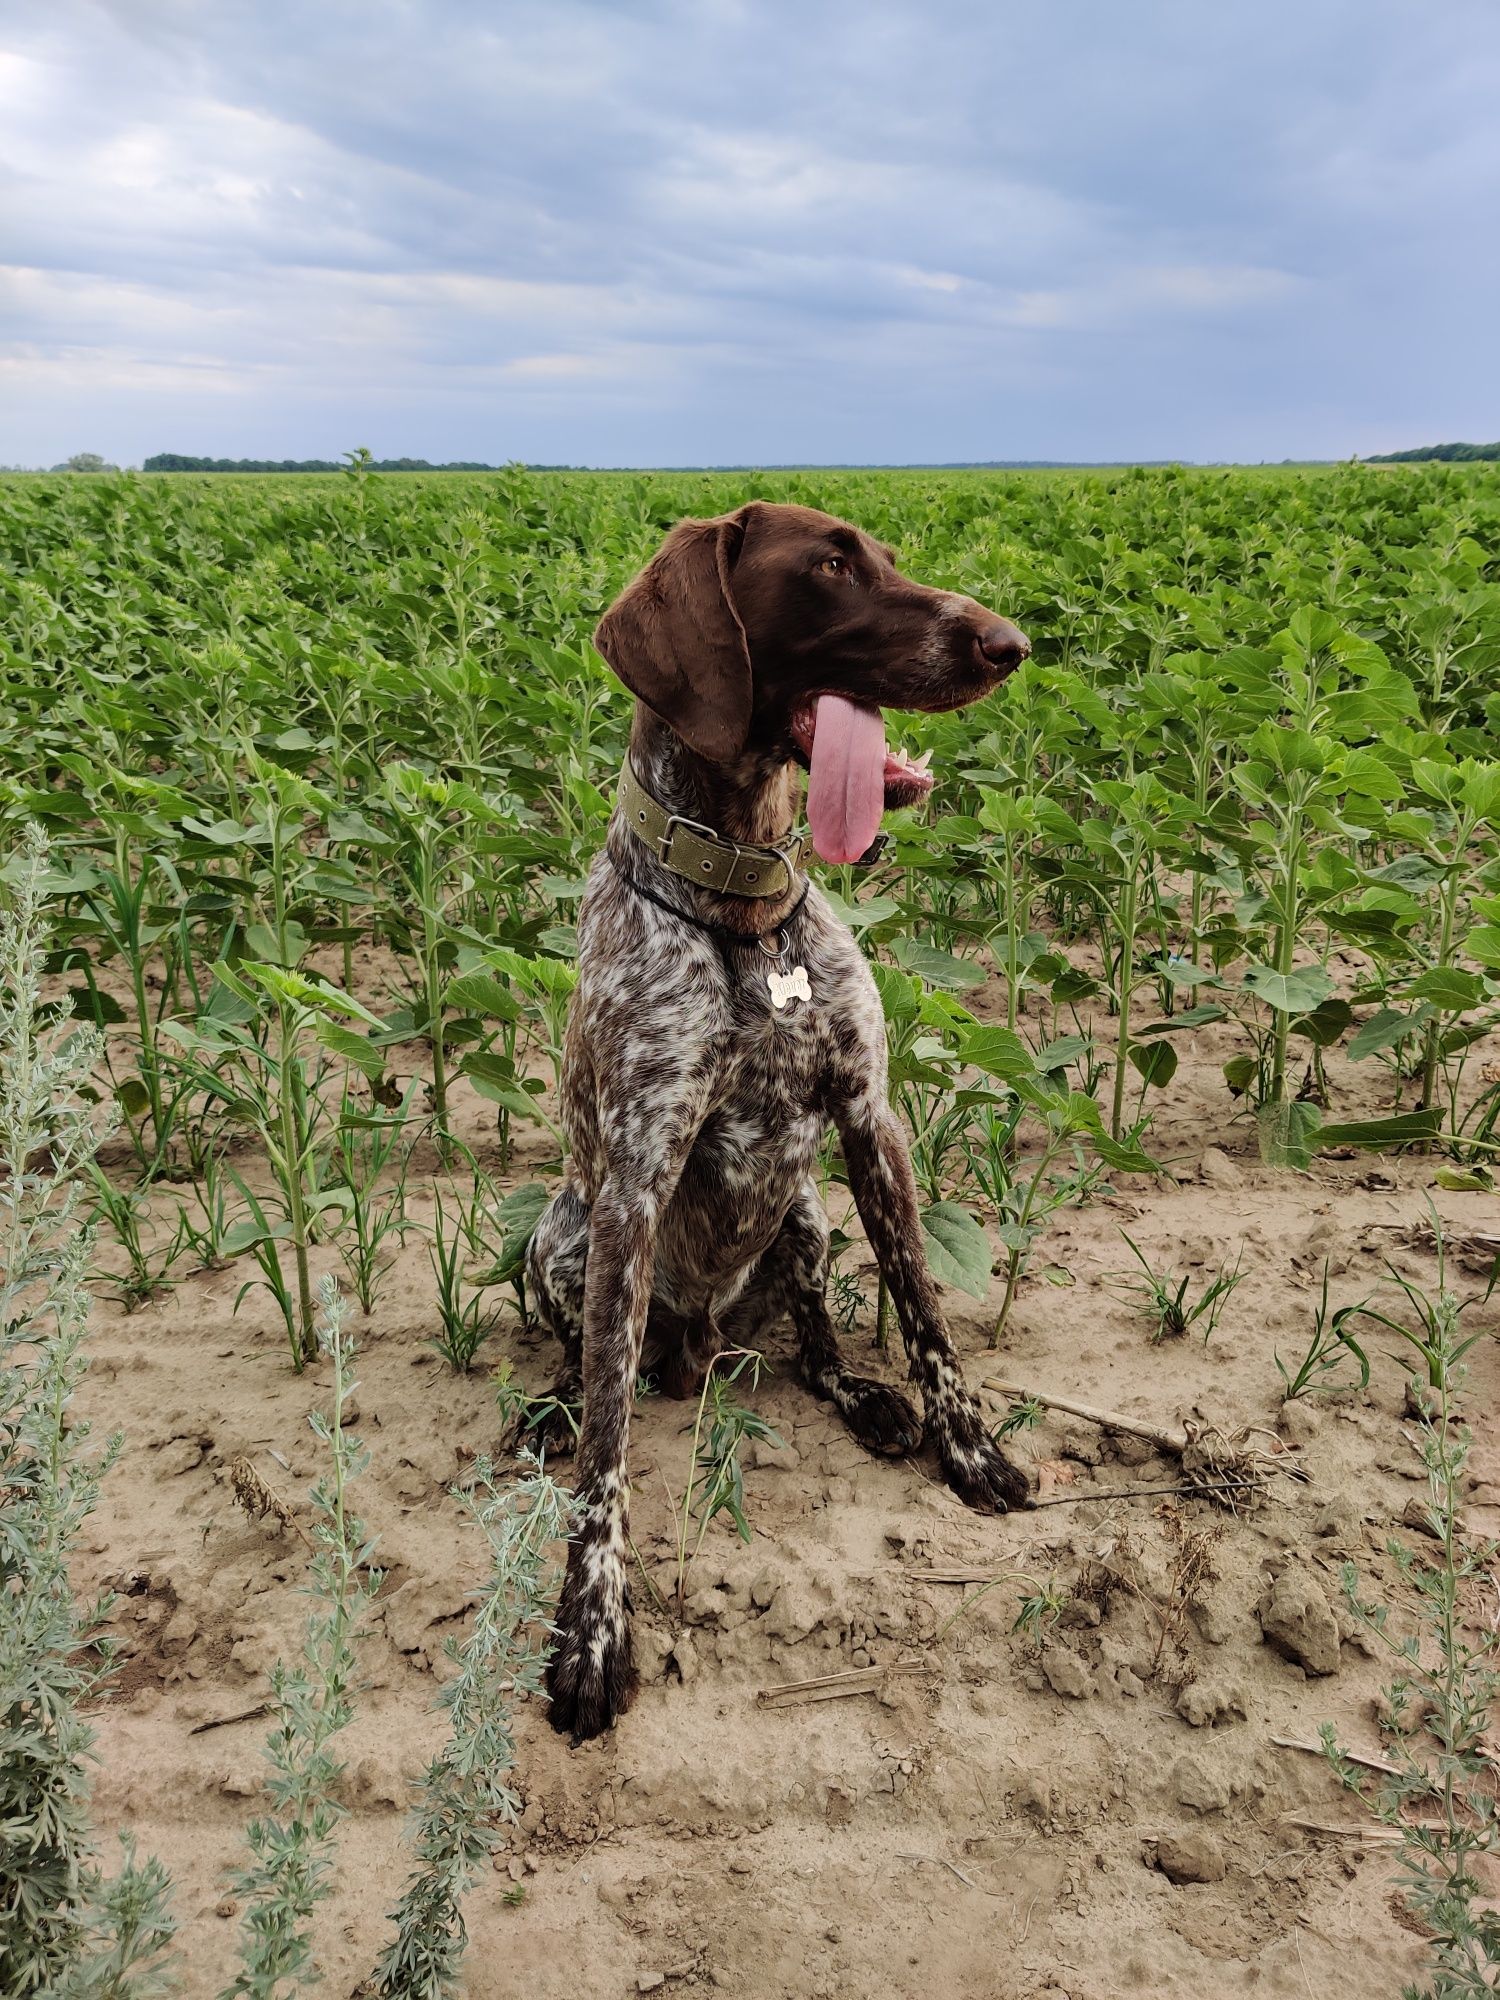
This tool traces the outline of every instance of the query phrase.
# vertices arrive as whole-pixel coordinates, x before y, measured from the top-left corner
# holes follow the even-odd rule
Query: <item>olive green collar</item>
[[[789,830],[786,839],[774,846],[751,845],[726,839],[710,827],[679,814],[670,814],[642,786],[627,756],[620,775],[617,801],[627,826],[663,866],[685,880],[722,894],[754,899],[784,896],[794,888],[806,844],[806,836]]]

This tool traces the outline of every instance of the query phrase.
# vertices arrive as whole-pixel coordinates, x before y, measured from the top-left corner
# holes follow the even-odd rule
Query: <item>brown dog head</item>
[[[853,860],[870,845],[884,806],[912,803],[932,788],[926,769],[886,750],[880,710],[885,707],[937,711],[961,706],[986,694],[1028,654],[1029,643],[1015,626],[964,595],[920,586],[897,571],[893,551],[848,522],[806,507],[753,502],[726,516],[680,523],[602,619],[594,643],[627,687],[707,762],[731,766],[748,752],[798,759],[810,769],[808,807],[815,845],[826,860]]]

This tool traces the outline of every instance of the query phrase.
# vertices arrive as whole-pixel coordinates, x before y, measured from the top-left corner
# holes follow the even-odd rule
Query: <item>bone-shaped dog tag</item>
[[[810,1002],[812,997],[806,967],[799,964],[787,973],[773,970],[766,973],[773,1007],[779,1011],[790,1007],[799,998]]]

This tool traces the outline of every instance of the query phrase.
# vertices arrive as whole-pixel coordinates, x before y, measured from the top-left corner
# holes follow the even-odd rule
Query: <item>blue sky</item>
[[[623,463],[1339,456],[1443,439],[1500,437],[1500,11],[1491,0],[949,0],[617,0],[491,0],[5,0],[0,39],[0,461],[41,463],[87,448],[128,463],[157,450],[264,456],[332,455],[361,442],[383,455]]]

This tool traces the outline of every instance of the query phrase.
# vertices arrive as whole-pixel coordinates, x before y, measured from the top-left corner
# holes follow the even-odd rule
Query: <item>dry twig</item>
[[[986,1377],[980,1385],[985,1389],[1019,1400],[1032,1400],[1063,1413],[1079,1417],[1100,1427],[1139,1437],[1167,1455],[1181,1457],[1189,1443],[1187,1431],[1110,1411],[1076,1400],[1034,1390],[1021,1385]]]
[[[940,1856],[931,1856],[918,1853],[900,1852],[894,1857],[898,1860],[925,1863],[945,1868],[964,1884],[981,1892],[992,1895],[996,1892],[985,1890],[952,1861]]]
[[[263,1701],[243,1711],[230,1715],[210,1718],[193,1725],[189,1731],[190,1736],[205,1733],[227,1726],[264,1717],[271,1712],[271,1703]]]
[[[964,1584],[989,1582],[996,1574],[994,1566],[934,1566],[926,1569],[906,1571],[903,1565],[896,1564],[907,1574],[924,1583]]]
[[[1079,1489],[1071,1493],[1035,1499],[1029,1503],[1032,1509],[1089,1502],[1103,1502],[1127,1498],[1189,1495],[1194,1497],[1211,1496],[1223,1493],[1264,1493],[1264,1481],[1259,1479],[1240,1479],[1218,1482],[1199,1480],[1186,1483],[1145,1485],[1118,1488],[1094,1487]]]
[[[1401,1843],[1403,1836],[1399,1829],[1380,1826],[1361,1826],[1324,1822],[1303,1814],[1294,1813],[1283,1816],[1280,1823],[1295,1829],[1327,1836],[1350,1840],[1376,1847]]]
[[[758,1690],[757,1698],[760,1705],[769,1708],[787,1707],[804,1703],[857,1695],[877,1690],[889,1672],[919,1672],[923,1667],[921,1661],[901,1661],[891,1665],[849,1670]]]
[[[1340,1751],[1343,1761],[1385,1774],[1399,1774],[1399,1767],[1383,1758],[1365,1756],[1346,1751]],[[1323,1757],[1327,1756],[1324,1747],[1320,1742],[1272,1735],[1269,1740],[1275,1745]]]

